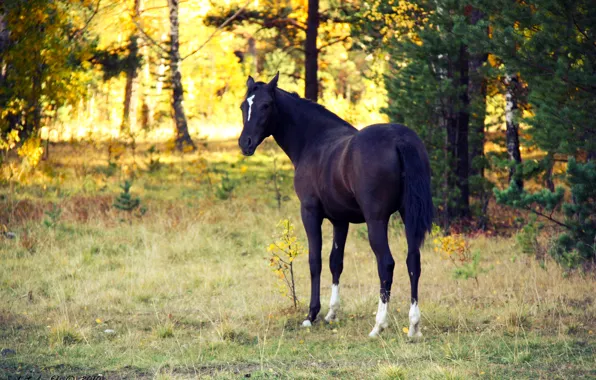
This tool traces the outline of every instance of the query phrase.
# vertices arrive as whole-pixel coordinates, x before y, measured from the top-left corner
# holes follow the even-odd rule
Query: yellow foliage
[[[439,253],[443,259],[450,259],[453,261],[457,260],[463,263],[472,261],[472,258],[468,242],[462,234],[454,234],[441,237],[436,237],[433,239],[434,251]]]
[[[17,151],[19,156],[23,158],[23,163],[30,168],[36,167],[39,163],[43,154],[43,149],[41,146],[41,138],[30,138],[24,142],[24,143]]]
[[[8,151],[8,150],[13,149],[20,140],[17,130],[11,130],[7,135],[5,139],[0,138],[0,149]]]
[[[276,276],[281,280],[280,289],[280,293],[293,299],[295,306],[297,301],[295,291],[295,287],[293,269],[293,260],[304,252],[304,247],[298,240],[294,233],[294,225],[287,219],[281,219],[277,226],[281,229],[278,237],[274,243],[269,244],[266,251],[270,253],[269,261],[269,265]]]

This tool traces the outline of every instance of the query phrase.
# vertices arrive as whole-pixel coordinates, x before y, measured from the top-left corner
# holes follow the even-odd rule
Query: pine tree
[[[484,130],[483,72],[478,70],[486,56],[487,19],[474,13],[468,2],[458,1],[432,3],[421,1],[404,2],[397,5],[390,1],[379,1],[359,15],[363,21],[357,25],[356,37],[370,50],[382,49],[389,54],[388,71],[384,78],[389,104],[385,111],[393,122],[402,123],[417,131],[424,141],[430,154],[433,173],[433,193],[445,227],[453,217],[465,217],[470,215],[470,182],[471,162],[469,133],[471,119],[475,135]],[[475,155],[481,155],[477,140],[473,140]]]
[[[556,191],[552,192],[547,189],[532,193],[522,190],[513,181],[508,189],[502,191],[495,189],[495,194],[498,202],[517,208],[528,210],[540,216],[545,218],[561,227],[563,232],[559,235],[551,250],[553,257],[559,261],[571,266],[590,261],[596,263],[596,164],[593,160],[585,163],[580,163],[571,157],[568,162],[567,179],[571,195],[569,201],[564,202],[566,192],[562,186],[557,187]],[[551,215],[561,207],[565,217],[564,221],[557,220]]]
[[[596,7],[588,0],[574,0],[563,2],[555,0],[540,0],[531,2],[487,1],[482,6],[484,12],[491,14],[492,38],[492,52],[500,58],[509,72],[518,72],[527,84],[529,114],[523,121],[531,125],[527,131],[531,138],[530,142],[549,154],[544,157],[551,160],[554,154],[572,155],[583,154],[590,159],[596,158],[596,119],[592,114],[596,106],[596,33],[593,26],[596,19]],[[545,164],[543,168],[548,169],[551,165]]]
[[[116,198],[113,203],[113,207],[128,214],[128,222],[132,224],[133,213],[138,210],[139,212],[138,216],[141,216],[145,214],[146,210],[144,207],[140,207],[141,202],[139,197],[133,196],[130,192],[132,185],[132,181],[126,180],[121,186],[122,191]]]

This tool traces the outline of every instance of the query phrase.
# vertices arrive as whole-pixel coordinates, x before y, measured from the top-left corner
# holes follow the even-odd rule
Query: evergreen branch
[[[195,54],[199,51],[218,33],[227,25],[236,18],[247,8],[250,3],[250,0],[245,3],[245,5],[237,10],[234,14],[224,21],[221,25],[217,27],[215,31],[196,49],[182,58],[181,61],[185,60],[189,57]]]
[[[568,229],[572,228],[568,225],[553,218],[552,217],[552,213],[551,211],[551,215],[547,215],[529,206],[523,206],[523,208],[534,213],[539,216],[541,216],[554,223],[562,227],[564,227]]]
[[[588,87],[582,85],[574,82],[567,77],[559,76],[560,80],[567,84],[575,87],[581,90],[590,94],[596,94],[596,87],[592,86]],[[541,65],[537,63],[535,63],[529,59],[522,59],[521,60],[530,66],[541,71],[554,76],[558,76],[555,70]]]

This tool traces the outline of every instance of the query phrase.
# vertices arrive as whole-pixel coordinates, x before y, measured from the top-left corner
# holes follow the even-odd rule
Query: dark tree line
[[[566,222],[557,221],[558,225],[570,231],[557,255],[574,250],[586,258],[594,258],[596,243],[596,222],[594,216],[581,216],[594,207],[594,193],[586,189],[596,187],[594,168],[596,141],[596,121],[591,114],[596,107],[596,8],[587,0],[558,1],[550,0],[519,2],[506,0],[444,1],[430,2],[413,0],[399,3],[379,0],[360,14],[354,33],[368,51],[382,51],[389,54],[389,69],[384,78],[390,99],[386,111],[391,119],[416,129],[425,141],[432,157],[435,204],[439,211],[439,222],[446,228],[456,218],[475,218],[481,228],[486,222],[487,204],[497,183],[491,183],[486,176],[486,169],[497,172],[505,171],[511,187],[505,191],[495,190],[499,202],[531,210],[553,221],[552,213],[559,209],[565,211]],[[566,162],[569,156],[573,161],[566,176],[558,180],[568,185],[572,193],[569,205],[564,204],[563,189],[555,190],[554,161]],[[497,99],[504,99],[503,120],[504,128],[487,124],[487,96]],[[534,194],[523,189],[529,180],[544,187],[545,191]],[[522,148],[543,154],[523,159]],[[503,149],[484,151],[485,142],[490,141]],[[577,246],[569,242],[574,239],[579,242]]]

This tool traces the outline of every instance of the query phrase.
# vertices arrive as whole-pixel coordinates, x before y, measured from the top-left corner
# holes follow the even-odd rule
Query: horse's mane
[[[305,98],[303,98],[295,92],[289,92],[278,87],[277,90],[298,100],[297,104],[308,109],[312,109],[317,111],[323,116],[325,116],[343,124],[351,125],[340,117],[331,111],[326,108],[322,105]]]

